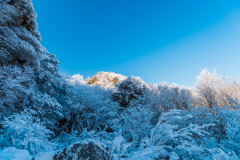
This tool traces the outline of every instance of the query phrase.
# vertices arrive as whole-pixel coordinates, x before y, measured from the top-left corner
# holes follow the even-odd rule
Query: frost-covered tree
[[[217,76],[216,70],[214,70],[211,74],[208,69],[204,69],[197,78],[197,82],[195,88],[192,89],[195,97],[194,101],[195,105],[196,106],[200,105],[210,107],[208,108],[212,108],[215,106],[222,107],[222,108],[226,107],[230,107],[231,109],[238,108],[240,105],[239,101],[240,101],[239,97],[240,91],[240,84],[238,80],[236,79],[230,79],[222,78],[222,76]]]
[[[159,108],[161,112],[164,111],[168,111],[172,109],[188,109],[192,104],[193,99],[191,90],[189,88],[175,84],[169,85],[166,83],[158,83],[160,84],[151,85],[152,90],[154,91],[155,95],[153,95],[157,98],[155,98],[158,104],[158,108]]]
[[[67,100],[68,98],[64,95],[67,95],[70,91],[68,86],[67,83],[59,72],[59,65],[58,67],[59,62],[56,58],[56,56],[50,53],[44,48],[43,51],[44,51],[40,61],[40,68],[36,78],[38,88],[41,92],[46,93],[52,97],[56,98],[60,104],[65,105],[67,105]]]
[[[227,107],[231,107],[229,108],[235,109],[240,107],[240,96],[239,98],[240,92],[240,83],[237,79],[233,79],[227,78],[229,79],[223,79],[219,87],[220,92],[219,94],[218,105],[222,107],[222,108]]]
[[[200,103],[204,106],[208,106],[206,107],[212,108],[217,105],[218,96],[219,92],[219,88],[221,81],[221,77],[218,77],[215,69],[212,73],[207,69],[203,69],[199,76],[197,76],[197,81],[195,91],[196,94],[199,99],[199,103]]]

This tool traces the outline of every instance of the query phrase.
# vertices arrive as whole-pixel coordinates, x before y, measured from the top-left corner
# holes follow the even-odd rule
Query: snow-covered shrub
[[[78,101],[78,105],[72,106],[67,110],[64,118],[60,121],[61,127],[60,125],[61,130],[66,131],[70,133],[72,130],[76,130],[81,133],[85,127],[87,130],[91,130],[100,131],[107,127],[105,126],[111,127],[114,119],[117,118],[119,108],[117,103],[111,101],[111,96],[114,91],[114,88],[106,88],[94,85],[89,85],[82,83],[82,81],[75,80],[74,81],[72,77],[69,81],[72,86],[72,90],[77,97],[73,97]]]
[[[38,88],[41,92],[46,93],[52,97],[56,98],[60,103],[64,103],[61,101],[64,101],[64,96],[66,95],[67,89],[67,83],[63,78],[59,72],[59,62],[56,58],[56,56],[50,53],[44,48],[42,48],[43,52],[40,62],[40,68],[38,72],[37,77],[36,79]]]
[[[185,112],[184,114],[189,113],[191,113],[192,117],[188,122],[188,123],[199,124],[197,125],[210,124],[215,124],[215,126],[209,127],[204,130],[211,134],[204,137],[196,140],[197,144],[201,143],[203,147],[213,151],[214,153],[215,151],[215,156],[225,154],[225,156],[229,157],[229,159],[236,154],[238,157],[240,154],[238,147],[239,149],[239,143],[240,145],[238,138],[240,134],[239,130],[240,128],[239,117],[240,119],[240,112],[238,109],[232,110],[231,107],[227,108],[216,107],[212,108],[204,107],[200,107],[196,108],[190,108],[190,110]]]
[[[188,109],[192,104],[192,93],[190,89],[186,87],[174,84],[170,85],[169,85],[166,83],[158,83],[160,84],[150,85],[151,89],[154,93],[155,98],[158,105],[157,107],[159,108],[160,112],[163,112],[168,111],[172,109]]]
[[[57,119],[61,116],[61,106],[54,97],[51,97],[46,93],[39,92],[37,88],[33,69],[27,66],[23,67],[11,66],[4,66],[0,68],[0,94],[1,100],[0,98],[1,103],[0,108],[0,118],[7,117],[15,113],[19,113],[25,109],[31,109],[38,113],[34,115],[42,119],[43,120],[48,123],[55,123]]]
[[[137,99],[137,97],[142,95],[145,90],[150,89],[150,87],[139,77],[135,77],[131,76],[133,77],[129,77],[123,81],[122,82],[122,83],[118,85],[118,88],[116,93],[114,93],[113,97],[113,101],[118,101],[121,106],[126,108],[132,100]]]
[[[54,139],[54,142],[58,143],[58,149],[59,147],[61,148],[66,147],[66,146],[74,144],[76,142],[85,141],[83,140],[92,139],[97,140],[102,142],[105,143],[108,141],[112,141],[116,136],[115,133],[111,134],[106,132],[106,131],[97,132],[93,130],[88,131],[85,127],[82,132],[78,132],[77,130],[72,130],[70,133],[62,132]]]
[[[140,158],[142,157],[144,159],[148,157],[159,157],[159,159],[169,156],[169,158],[176,159],[182,158],[189,159],[197,158],[198,159],[218,159],[221,157],[224,159],[238,159],[239,151],[239,144],[238,140],[239,134],[239,126],[238,120],[240,115],[238,110],[231,110],[226,108],[224,109],[217,107],[215,111],[213,109],[206,107],[200,107],[198,108],[189,108],[189,110],[172,110],[166,113],[162,113],[158,123],[155,127],[149,127],[152,128],[149,137],[141,137],[142,142],[139,147],[133,146],[129,148],[128,152],[132,152],[130,159]],[[143,123],[139,123],[137,127],[142,127],[147,125]],[[127,134],[123,132],[123,137]]]
[[[33,69],[27,66],[22,68],[15,66],[8,65],[10,66],[6,66],[0,67],[0,117],[4,117],[3,116],[7,117],[17,112],[23,111],[24,107],[26,104],[26,100],[29,96],[30,95],[34,93],[35,89],[35,83],[33,75]]]
[[[112,160],[113,158],[109,148],[107,148],[107,146],[100,142],[96,140],[92,139],[87,139],[87,140],[75,142],[75,143],[60,150],[54,155],[53,160],[60,160],[67,159],[78,160],[76,159],[83,160],[96,160]]]
[[[133,144],[125,142],[124,137],[123,139],[122,135],[118,135],[113,141],[114,142],[109,142],[107,143],[111,145],[112,152],[111,150],[112,154],[115,153],[113,152],[117,153],[118,159],[120,160],[122,155],[124,155],[127,151],[127,149]]]
[[[182,111],[183,115],[190,114],[192,115],[192,118],[187,121],[184,122],[185,125],[190,123],[195,124],[201,125],[206,124],[215,124],[215,126],[206,128],[206,131],[211,134],[211,138],[214,134],[215,139],[222,139],[224,135],[225,131],[224,124],[223,119],[224,121],[224,114],[220,114],[221,108],[217,107],[212,108],[201,106],[197,107],[189,107],[189,109],[188,110],[184,110]]]
[[[240,145],[240,121],[239,123],[240,115],[240,111],[238,110],[236,110],[222,109],[220,113],[220,114],[224,115],[224,119],[222,123],[224,123],[225,129],[225,133],[224,137],[220,140],[220,143],[221,149],[227,153],[234,151],[239,157],[240,155],[240,149],[239,151]]]
[[[55,98],[50,96],[46,93],[43,93],[39,91],[35,91],[34,93],[30,95],[31,96],[27,99],[28,101],[28,103],[26,107],[24,108],[29,109],[30,109],[34,111],[33,116],[37,117],[46,124],[47,128],[52,130],[52,132],[55,128],[55,125],[59,119],[63,116],[62,113],[62,107],[59,103]]]
[[[42,150],[50,150],[54,148],[55,144],[50,142],[49,140],[50,138],[53,134],[53,132],[47,129],[45,125],[45,124],[40,122],[40,119],[37,118],[32,116],[30,112],[24,111],[19,114],[15,114],[6,119],[2,122],[3,128],[0,130],[2,134],[1,137],[5,139],[7,143],[1,145],[6,146],[13,146],[13,147],[29,149],[34,155]]]
[[[209,127],[215,125],[213,124],[205,124],[201,126],[200,126],[196,124],[192,124],[182,125],[181,122],[187,121],[192,118],[192,116],[188,114],[188,115],[181,116],[181,110],[172,110],[170,111],[162,114],[157,125],[151,130],[151,134],[148,145],[151,146],[156,149],[156,152],[162,150],[163,148],[170,153],[168,154],[176,157],[176,153],[179,158],[184,158],[191,159],[195,157],[200,157],[202,153],[209,152],[209,151],[200,145],[196,143],[196,139],[200,139],[206,135],[210,134],[204,130]]]
[[[137,106],[124,109],[120,114],[121,115],[120,118],[121,120],[119,125],[118,123],[116,127],[115,125],[115,128],[122,131],[123,135],[124,138],[129,142],[131,142],[134,147],[138,147],[140,144],[142,139],[147,136],[149,137],[150,135],[150,131],[156,124],[155,122],[158,117],[158,114],[157,109],[155,109],[138,104]]]

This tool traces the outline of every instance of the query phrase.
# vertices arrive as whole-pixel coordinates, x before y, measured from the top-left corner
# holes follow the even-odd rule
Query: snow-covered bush
[[[68,146],[63,148],[57,152],[56,153],[52,159],[55,160],[63,160],[67,159],[78,160],[76,159],[83,160],[113,160],[113,158],[109,148],[107,148],[107,146],[100,142],[96,140],[92,139],[85,139],[87,140],[75,142],[74,144]]]
[[[170,85],[169,85],[166,83],[158,83],[160,84],[150,85],[151,89],[154,93],[156,103],[157,101],[158,107],[161,113],[162,112],[168,111],[172,109],[188,109],[192,104],[193,96],[192,98],[192,93],[190,89],[186,87],[174,84]],[[150,102],[151,104],[151,101]]]
[[[189,110],[171,110],[170,112],[162,113],[158,123],[155,127],[152,127],[149,137],[141,138],[142,142],[139,147],[133,146],[129,148],[128,152],[132,152],[130,159],[140,158],[142,157],[144,159],[148,157],[158,157],[161,159],[168,156],[169,158],[176,159],[182,158],[191,159],[195,158],[200,159],[219,159],[220,157],[224,159],[238,159],[239,153],[239,144],[238,140],[239,134],[239,126],[238,120],[240,115],[238,110],[231,110],[227,108],[223,109],[218,107],[216,107],[214,112],[211,108],[205,107],[206,108],[201,107],[199,108],[189,108]],[[142,122],[142,126],[139,122],[138,126],[140,128],[147,125]],[[123,132],[123,136],[127,135]]]
[[[65,116],[60,123],[61,123],[61,130],[66,131],[70,133],[72,130],[76,130],[81,133],[85,127],[90,130],[100,131],[107,127],[110,129],[113,124],[113,119],[117,118],[119,108],[117,103],[111,101],[111,96],[115,90],[112,88],[106,88],[94,85],[89,85],[82,83],[81,79],[76,80],[76,78],[82,78],[78,76],[79,77],[73,77],[68,80],[72,86],[72,90],[77,97],[73,97],[78,101],[78,105],[72,106],[67,110]]]
[[[50,142],[49,140],[50,138],[53,134],[53,132],[47,129],[45,125],[45,124],[40,122],[40,119],[37,118],[32,116],[30,112],[24,111],[19,114],[15,114],[5,119],[2,123],[3,127],[0,131],[1,131],[2,135],[0,135],[2,139],[5,139],[5,144],[0,144],[3,146],[13,146],[13,147],[29,149],[34,155],[42,150],[49,150],[54,149],[55,144]]]
[[[56,56],[50,53],[44,48],[42,48],[43,52],[42,57],[41,55],[40,66],[39,71],[38,71],[36,79],[38,88],[41,92],[46,93],[52,97],[56,98],[59,102],[60,104],[64,104],[64,102],[66,98],[64,100],[64,96],[68,93],[65,92],[68,92],[68,87],[67,83],[64,79],[59,72],[59,65],[58,67],[59,62],[56,58]]]
[[[220,155],[224,155],[230,159],[236,155],[239,156],[240,154],[239,149],[238,151],[239,145],[239,141],[237,137],[239,137],[240,133],[239,132],[240,125],[238,121],[240,117],[240,112],[238,109],[232,110],[231,107],[227,108],[215,107],[214,108],[202,107],[195,108],[191,107],[189,111],[184,111],[185,113],[184,114],[190,113],[193,117],[186,123],[191,123],[200,125],[207,124],[215,124],[214,126],[210,126],[204,130],[211,134],[204,137],[195,141],[199,144],[201,143],[203,147],[213,151],[215,154],[214,156]]]
[[[119,104],[123,107],[128,107],[130,102],[135,99],[138,99],[138,96],[141,96],[145,90],[150,89],[150,87],[139,77],[135,77],[131,76],[133,77],[129,77],[123,81],[122,82],[122,83],[118,85],[118,88],[116,93],[114,93],[113,98],[113,100],[119,102]]]
[[[32,94],[31,94],[29,99],[28,100],[28,105],[24,108],[29,109],[30,109],[34,111],[33,116],[37,117],[46,124],[47,128],[52,130],[52,132],[55,128],[55,125],[59,119],[63,116],[62,111],[62,107],[59,103],[55,98],[50,96],[46,93],[38,92],[40,91],[36,91]]]
[[[240,111],[238,110],[236,110],[222,109],[219,114],[223,115],[224,117],[223,121],[221,122],[223,123],[225,128],[224,129],[225,133],[223,138],[220,140],[219,144],[222,150],[226,153],[232,152],[234,151],[239,157],[240,153],[240,149],[239,151],[240,143],[240,139],[239,141],[240,135],[240,121],[239,123],[240,115]]]
[[[119,125],[118,123],[116,127],[115,125],[116,130],[121,130],[123,134],[123,137],[129,142],[131,142],[134,147],[138,147],[140,144],[142,139],[146,137],[147,135],[149,138],[150,134],[150,130],[156,125],[156,119],[158,118],[158,114],[157,109],[155,109],[148,107],[148,108],[139,104],[137,106],[124,109],[120,114],[121,115],[120,118],[121,120]]]
[[[6,66],[0,67],[0,114],[0,118],[4,116],[7,117],[17,112],[23,111],[24,108],[27,102],[28,101],[26,101],[29,96],[34,93],[35,89],[35,83],[33,75],[33,69],[27,66],[22,68],[15,66],[8,65],[10,66]]]
[[[45,122],[54,124],[61,115],[61,106],[54,97],[51,97],[46,93],[39,92],[37,88],[33,69],[27,66],[22,68],[15,66],[4,66],[0,68],[0,94],[1,100],[0,98],[1,103],[0,108],[0,118],[7,117],[15,113],[19,113],[25,109],[31,109],[38,113],[34,115],[45,121]]]
[[[67,146],[70,145],[74,144],[76,142],[85,141],[83,140],[91,139],[100,141],[107,144],[108,141],[112,141],[116,136],[116,133],[108,133],[105,131],[97,132],[93,130],[88,131],[87,128],[84,128],[82,132],[78,132],[77,130],[72,130],[70,133],[62,132],[54,139],[54,143],[55,141],[58,145],[58,148],[62,148]]]
[[[123,139],[122,135],[118,135],[113,141],[114,142],[109,142],[107,143],[111,145],[111,149],[112,149],[111,151],[113,155],[114,151],[116,153],[119,160],[120,160],[122,155],[124,155],[127,151],[127,149],[133,144],[125,142],[124,137]]]
[[[180,157],[178,158],[184,158],[191,159],[195,157],[200,157],[202,153],[206,152],[206,150],[201,146],[196,143],[196,139],[200,139],[206,135],[210,134],[204,130],[210,126],[214,126],[214,124],[205,124],[201,126],[195,124],[181,125],[181,122],[187,121],[193,117],[190,114],[183,116],[180,115],[181,111],[179,110],[172,110],[170,111],[162,114],[157,125],[152,129],[150,138],[149,145],[154,146],[159,146],[160,148],[164,148],[170,153],[178,153],[176,154]]]

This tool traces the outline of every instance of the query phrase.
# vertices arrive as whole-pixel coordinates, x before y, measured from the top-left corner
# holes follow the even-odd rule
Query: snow
[[[50,152],[42,152],[38,154],[35,158],[35,160],[53,160],[54,154],[55,156],[56,151],[52,151]]]
[[[130,160],[153,160],[159,155],[163,155],[161,156],[166,157],[168,156],[168,152],[163,148],[159,149],[159,148],[154,146],[150,146],[148,147],[137,151],[127,155],[128,154],[124,154],[129,157]],[[118,155],[119,154],[114,154],[114,160],[119,160]],[[126,160],[126,158],[121,158],[121,160]]]
[[[0,160],[31,160],[32,158],[27,150],[22,149],[18,149],[14,147],[7,147],[9,148],[5,148],[5,149],[1,151],[0,149]]]

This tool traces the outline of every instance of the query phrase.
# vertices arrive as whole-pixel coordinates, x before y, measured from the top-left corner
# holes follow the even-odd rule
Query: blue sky
[[[43,38],[42,43],[51,53],[55,54],[60,62],[60,72],[64,72],[70,75],[77,74],[81,74],[86,78],[95,74],[100,71],[111,71],[129,76],[141,76],[145,82],[150,83],[166,82],[192,86],[201,70],[205,68],[212,70],[216,69],[218,74],[239,78],[240,74],[240,0],[201,0],[197,1],[189,0],[97,0],[71,0],[65,1],[49,0],[33,0],[34,7],[38,15],[37,19],[39,26],[39,30]]]

